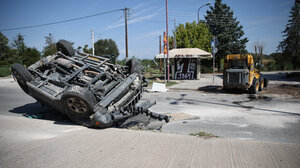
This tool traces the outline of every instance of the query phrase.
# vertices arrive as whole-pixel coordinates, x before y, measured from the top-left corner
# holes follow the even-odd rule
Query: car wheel
[[[75,55],[75,51],[72,46],[68,41],[64,40],[59,40],[56,44],[57,50],[64,54],[64,55],[71,56]]]
[[[69,118],[74,122],[80,125],[87,126],[85,127],[89,127],[92,125],[91,120],[91,115],[95,113],[94,112],[93,109],[97,102],[95,97],[94,96],[88,89],[80,87],[81,86],[73,86],[63,94],[61,99],[63,104],[65,108],[65,111]]]
[[[29,90],[27,84],[25,83],[32,81],[32,77],[30,73],[25,67],[20,64],[14,64],[11,68],[11,70],[13,74],[16,78],[18,83],[22,89],[25,93],[29,94]]]
[[[250,85],[249,91],[251,94],[255,94],[258,93],[259,87],[259,83],[257,79],[255,78],[254,78],[251,87]]]
[[[141,64],[140,63],[140,62],[133,58],[132,58],[126,62],[126,66],[128,66],[128,70],[129,74],[135,73],[142,74],[144,70]]]

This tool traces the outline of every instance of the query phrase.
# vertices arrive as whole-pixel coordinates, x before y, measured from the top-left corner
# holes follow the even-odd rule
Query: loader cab
[[[249,82],[252,77],[252,75],[250,75],[254,73],[254,67],[253,56],[249,54],[236,54],[232,55],[227,55],[224,61],[224,62],[223,85],[227,88],[247,89],[251,83]]]

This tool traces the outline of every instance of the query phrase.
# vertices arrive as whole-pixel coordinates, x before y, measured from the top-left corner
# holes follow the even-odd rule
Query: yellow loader
[[[251,54],[236,54],[232,55],[227,55],[224,61],[223,82],[223,87],[225,91],[238,90],[246,90],[250,92],[251,94],[255,94],[263,90],[263,88],[267,86],[268,84],[268,80],[263,78],[262,74],[261,74],[259,69],[255,68],[255,65],[253,57]]]

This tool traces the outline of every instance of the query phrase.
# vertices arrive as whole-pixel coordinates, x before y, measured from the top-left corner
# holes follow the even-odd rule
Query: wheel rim
[[[88,111],[87,106],[87,105],[83,100],[76,98],[69,98],[68,100],[67,98],[67,103],[69,108],[73,111],[77,113],[86,113]]]

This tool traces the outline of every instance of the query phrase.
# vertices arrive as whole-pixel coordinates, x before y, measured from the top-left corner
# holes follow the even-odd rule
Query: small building
[[[178,49],[173,49],[169,51],[169,56],[170,66],[171,64],[170,70],[172,74],[172,79],[179,80],[191,80],[200,79],[201,70],[201,59],[205,59],[212,58],[212,54],[208,52],[202,50],[198,48],[176,48]],[[155,56],[155,58],[160,59],[164,59],[164,54],[159,54]],[[167,54],[165,54],[165,57],[167,61]]]

